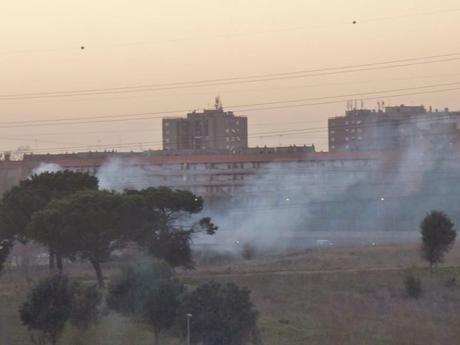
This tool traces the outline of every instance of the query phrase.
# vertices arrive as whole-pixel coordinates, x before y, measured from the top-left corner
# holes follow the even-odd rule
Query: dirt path
[[[277,275],[281,276],[286,275],[316,275],[331,274],[372,272],[401,271],[415,267],[411,266],[409,267],[375,267],[369,268],[347,269],[316,270],[280,270],[272,271],[268,270],[262,271],[234,272],[230,271],[212,272],[200,272],[185,274],[182,276],[203,278],[212,277],[230,277],[251,276],[256,275],[260,276],[267,275]],[[453,266],[446,266],[445,268],[455,267]]]

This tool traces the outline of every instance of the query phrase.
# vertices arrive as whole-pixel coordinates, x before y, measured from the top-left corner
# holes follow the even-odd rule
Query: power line
[[[96,145],[89,145],[74,147],[55,148],[41,149],[42,152],[48,150],[70,150],[83,148],[87,148],[88,146],[100,148],[116,147],[120,148],[133,146],[141,144],[161,144],[163,141],[150,141],[148,142],[140,142],[120,144]],[[257,109],[255,108],[242,110],[245,111],[251,111],[273,109],[279,109],[296,107],[303,106],[301,107],[317,105],[339,103],[341,103],[345,100],[336,101],[304,104],[279,107],[261,108]],[[391,97],[398,97],[411,95],[418,94],[424,94],[429,93],[451,91],[456,90],[460,90],[460,86],[459,88],[455,88],[414,93],[408,93],[396,95],[391,95]],[[48,123],[46,124],[18,125],[19,126],[0,126],[0,128],[30,127],[43,126],[52,125]],[[143,118],[142,119],[134,118],[134,119],[97,121],[85,122],[75,122],[70,124],[86,123],[103,122],[123,121],[132,120],[147,120]],[[282,133],[277,132],[275,133],[269,133],[265,136],[273,136],[286,135]],[[254,133],[248,137],[260,137],[267,133]],[[365,98],[365,100],[376,99],[380,99],[383,97],[379,97],[369,98]],[[292,131],[299,131],[297,130],[289,130],[285,133],[289,133]],[[314,130],[314,128],[306,129],[307,130]],[[443,116],[450,116],[448,115],[440,115]]]
[[[0,100],[11,100],[28,99],[66,97],[86,96],[152,91],[214,86],[247,83],[254,83],[285,79],[302,78],[348,73],[396,68],[445,62],[456,61],[460,60],[460,53],[446,54],[378,62],[372,63],[342,66],[280,73],[264,74],[230,78],[212,79],[191,81],[170,83],[141,85],[133,86],[109,88],[82,89],[78,90],[56,91],[32,93],[8,94],[0,95]]]
[[[75,121],[77,118],[70,119],[42,120],[43,123],[37,122],[40,120],[30,121],[7,122],[8,126],[0,126],[0,128],[33,127],[37,127],[55,125],[61,125],[90,124],[100,122],[116,122],[132,120],[146,120],[156,118],[160,118],[163,116],[151,116],[148,118],[131,117],[134,115],[129,115],[131,116],[125,119],[114,119],[90,121]],[[334,100],[336,101],[309,103],[281,106],[260,108],[253,108],[243,109],[240,111],[255,111],[271,109],[282,109],[296,107],[304,107],[318,105],[340,103],[344,102],[346,100]],[[398,97],[412,95],[443,92],[458,90],[460,89],[460,88],[451,88],[447,89],[433,90],[411,93],[406,93],[394,95],[387,95],[384,97]],[[402,89],[379,91],[382,92],[386,92],[404,90],[422,89],[446,85],[455,85],[460,83],[449,83],[447,84],[441,84]],[[356,96],[363,95],[361,94],[352,94],[354,95],[328,96],[331,98]],[[365,98],[362,100],[381,99],[383,96]],[[49,148],[52,149],[67,149],[82,148],[84,147],[71,147],[67,148]],[[152,112],[153,113],[141,113],[135,114],[135,116],[142,116],[145,114],[156,114]],[[253,137],[261,137],[263,134],[254,133]],[[265,104],[281,103],[282,101],[276,102],[266,102]],[[271,136],[283,134],[281,133],[273,134],[269,133]],[[296,102],[296,100],[288,100],[285,102]],[[65,120],[74,122],[61,123]],[[374,94],[379,92],[372,92],[366,94]],[[93,145],[85,145],[84,148],[90,146],[95,146]],[[114,115],[119,117],[128,115]],[[113,115],[108,116],[100,116],[103,117],[113,117]],[[130,143],[128,145],[139,144],[137,143]],[[259,102],[256,106],[263,104]],[[112,145],[105,145],[106,148]],[[322,97],[321,99],[329,98],[327,97]],[[307,99],[302,99],[297,101],[302,101]],[[116,147],[122,147],[120,146],[113,145]],[[319,98],[311,98],[315,100]],[[122,145],[126,148],[126,144]],[[148,143],[155,143],[153,142],[145,142]],[[163,114],[167,112],[160,112]],[[248,104],[243,106],[249,106]],[[56,123],[52,121],[58,121]]]
[[[76,124],[80,124],[104,122],[113,122],[164,118],[165,114],[181,114],[191,111],[186,108],[181,110],[176,110],[158,111],[135,113],[90,116],[84,117],[61,118],[55,119],[30,120],[18,121],[6,121],[0,122],[0,128],[29,127],[34,127],[44,125],[60,125],[61,123]],[[243,112],[271,109],[278,109],[281,107],[251,108],[265,105],[297,103],[308,101],[322,100],[353,97],[360,97],[364,95],[381,94],[377,97],[361,98],[364,100],[369,100],[380,99],[386,97],[399,97],[408,95],[412,95],[450,91],[457,90],[458,88],[425,91],[418,93],[408,93],[400,95],[380,95],[386,93],[415,90],[420,90],[432,88],[460,85],[460,82],[453,82],[451,83],[434,84],[414,87],[380,90],[376,91],[359,93],[345,94],[329,96],[285,100],[249,104],[231,105],[227,108],[247,108],[239,110]],[[343,99],[330,102],[307,103],[289,106],[289,104],[280,108],[289,108],[293,107],[341,103],[348,99]]]

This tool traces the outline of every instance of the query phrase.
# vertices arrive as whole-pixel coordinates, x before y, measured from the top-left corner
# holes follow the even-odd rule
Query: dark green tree
[[[35,175],[20,182],[20,184],[4,194],[2,200],[0,207],[0,239],[12,241],[17,240],[23,242],[36,239],[27,232],[27,227],[31,220],[33,214],[45,208],[50,201],[61,198],[82,190],[94,190],[98,188],[98,179],[86,173],[74,172],[67,170],[58,172],[46,172],[39,175]],[[62,270],[62,261],[60,256],[56,255],[54,247],[49,247],[50,255],[50,267],[54,268],[55,258],[59,269]]]
[[[201,285],[188,296],[186,298],[182,310],[185,319],[185,314],[191,314],[190,326],[191,330],[191,340],[192,344],[214,345],[242,345],[255,338],[253,338],[257,333],[257,313],[255,310],[250,298],[250,291],[244,288],[240,288],[232,283],[223,286],[217,283],[213,282]]]
[[[72,259],[77,257],[89,261],[95,270],[99,286],[104,287],[104,281],[101,264],[109,259],[113,250],[122,248],[126,240],[122,225],[123,221],[122,196],[114,192],[102,191],[82,191],[71,195],[65,198],[53,201],[44,209],[34,214],[30,223],[28,230],[38,242],[54,247],[64,256]]]
[[[29,331],[34,331],[39,333],[39,339],[49,342],[54,345],[56,344],[71,314],[73,300],[74,288],[66,276],[60,275],[56,275],[42,281],[31,290],[25,302],[20,309],[20,317],[23,324],[28,327]]]
[[[209,217],[195,218],[203,209],[203,199],[188,191],[174,190],[165,187],[155,188],[151,187],[143,190],[126,190],[126,196],[131,198],[131,202],[137,203],[137,217],[134,224],[133,239],[155,257],[164,260],[173,267],[182,267],[189,268],[193,267],[190,243],[194,234],[201,233],[213,234],[218,230]]]
[[[446,253],[452,248],[456,238],[456,231],[454,227],[454,224],[448,216],[443,211],[431,211],[423,220],[420,226],[421,230],[422,240],[421,253],[423,258],[429,263],[431,272],[434,265],[443,262]]]
[[[121,314],[143,323],[151,328],[154,334],[154,344],[158,345],[160,334],[164,331],[170,329],[175,323],[180,302],[179,298],[183,291],[183,286],[175,279],[173,270],[167,265],[156,261],[154,264],[146,264],[136,268],[130,267],[124,270],[121,275],[114,280],[110,285],[107,301],[109,308]]]

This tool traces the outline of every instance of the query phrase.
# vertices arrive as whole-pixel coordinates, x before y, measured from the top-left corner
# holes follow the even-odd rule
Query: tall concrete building
[[[241,116],[235,116],[233,112],[228,112],[224,111],[219,99],[220,98],[216,98],[215,108],[206,110],[202,112],[194,112],[187,114],[187,118],[167,118],[163,119],[162,127],[163,135],[163,149],[169,151],[222,151],[239,152],[248,148],[248,140],[247,117]]]
[[[402,105],[387,107],[378,111],[366,109],[353,109],[346,111],[345,115],[328,119],[329,152],[348,151],[369,151],[396,150],[415,145],[419,145],[421,149],[445,149],[455,144],[460,138],[460,112],[449,112],[448,108],[442,111],[427,109],[423,106],[409,106]]]

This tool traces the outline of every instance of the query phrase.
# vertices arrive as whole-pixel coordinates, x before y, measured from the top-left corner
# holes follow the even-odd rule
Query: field
[[[333,247],[295,252],[283,255],[258,257],[251,260],[240,260],[218,265],[200,264],[195,271],[180,273],[181,278],[187,285],[194,286],[205,281],[233,282],[251,289],[253,300],[260,314],[259,323],[263,343],[267,345],[346,344],[354,345],[393,344],[409,345],[424,344],[457,344],[460,334],[460,246],[454,247],[444,263],[431,274],[419,257],[418,245],[406,245]],[[46,270],[7,270],[0,278],[0,345],[31,345],[27,330],[20,325],[17,310],[31,284],[46,274]],[[151,344],[153,340],[149,331],[116,315],[107,313],[96,327],[85,334],[78,334],[69,327],[60,344],[131,345]],[[404,281],[409,272],[422,279],[423,295],[418,300],[406,297]],[[93,272],[89,267],[82,265],[68,267],[69,275],[82,280],[93,280]],[[104,268],[109,277],[117,271],[116,265],[112,264]],[[181,344],[178,340],[166,336],[164,345]]]

